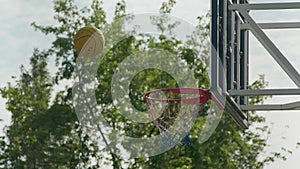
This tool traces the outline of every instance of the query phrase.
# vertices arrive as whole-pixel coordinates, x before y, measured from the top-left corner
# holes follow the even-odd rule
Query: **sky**
[[[20,64],[28,66],[29,60],[34,48],[46,49],[50,46],[52,38],[35,31],[30,25],[34,20],[37,24],[48,25],[54,24],[53,19],[52,1],[28,0],[2,0],[0,11],[2,11],[0,18],[0,50],[1,54],[0,67],[0,87],[3,87],[7,82],[11,82],[11,76],[18,76],[20,71]],[[293,154],[288,156],[288,161],[277,161],[266,167],[267,169],[271,169],[287,168],[291,169],[298,168],[300,153],[300,148],[296,149],[296,143],[300,141],[300,137],[299,133],[300,125],[299,121],[300,117],[300,111],[272,111],[268,112],[256,112],[266,117],[267,122],[271,127],[272,133],[268,138],[269,147],[265,150],[268,152],[273,151],[280,151],[281,147],[286,147],[292,150]],[[293,83],[273,59],[253,36],[251,36],[250,43],[250,83],[257,79],[259,74],[265,74],[266,79],[269,83],[269,88],[293,88],[297,87]],[[264,30],[270,38],[279,48],[298,71],[300,71],[300,57],[298,57],[300,34],[300,29],[292,30]],[[210,8],[210,0],[178,0],[173,12],[174,15],[196,25],[196,17],[205,14]],[[251,12],[251,16],[258,22],[295,21],[300,22],[299,15],[300,10],[289,10],[287,11],[265,11]],[[129,13],[146,13],[157,12],[162,0],[126,0]],[[9,124],[10,120],[10,115],[5,109],[5,100],[0,97],[0,119],[4,119],[0,124],[0,129]],[[296,101],[299,97],[274,97],[265,103],[284,103],[290,101]],[[108,17],[112,17],[115,3],[117,1],[104,0],[104,6],[107,12]],[[253,0],[249,3],[272,2],[287,2],[284,0]],[[82,1],[79,5],[79,0],[77,2],[79,6],[85,5]],[[293,3],[293,0],[288,1]],[[51,64],[54,61],[50,60]]]

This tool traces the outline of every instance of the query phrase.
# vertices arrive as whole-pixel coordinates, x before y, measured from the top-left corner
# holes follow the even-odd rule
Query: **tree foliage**
[[[102,30],[123,16],[130,16],[126,11],[126,4],[124,0],[116,3],[114,17],[112,23],[108,23],[102,1],[94,0],[90,7],[78,8],[72,0],[54,0],[54,6],[56,26],[44,26],[32,22],[33,27],[44,34],[55,36],[51,48],[42,51],[35,49],[30,61],[32,69],[28,70],[22,67],[20,76],[16,81],[16,85],[9,84],[0,90],[3,97],[7,99],[7,110],[12,113],[12,121],[6,131],[7,141],[0,141],[0,166],[7,168],[85,168],[92,167],[96,168],[105,163],[116,168],[171,168],[263,168],[266,164],[284,156],[280,153],[275,153],[260,159],[260,155],[266,146],[266,139],[261,136],[260,132],[265,133],[269,131],[267,126],[259,127],[254,130],[241,131],[229,115],[225,112],[216,131],[209,140],[201,145],[197,139],[205,120],[205,112],[198,118],[191,132],[192,148],[177,147],[155,157],[126,160],[106,149],[100,150],[82,129],[74,111],[72,100],[72,88],[69,87],[55,94],[55,99],[51,102],[51,94],[54,85],[60,84],[64,80],[73,79],[76,61],[79,57],[73,46],[73,37],[80,28],[87,25],[92,25]],[[113,104],[110,91],[111,79],[119,63],[131,54],[141,51],[158,48],[163,49],[184,60],[194,72],[195,78],[201,82],[199,88],[209,88],[209,82],[207,66],[209,51],[209,23],[208,16],[198,16],[197,30],[189,37],[187,42],[182,42],[172,35],[172,31],[179,23],[170,23],[168,17],[177,1],[170,0],[163,3],[159,11],[161,15],[152,18],[152,22],[161,33],[158,37],[147,34],[136,36],[130,36],[114,45],[105,55],[97,72],[97,79],[99,83],[96,91],[97,103],[103,107],[102,112],[109,126],[129,136],[138,137],[148,137],[159,134],[153,123],[140,124],[126,119]],[[138,73],[130,84],[130,99],[137,109],[145,110],[147,106],[143,97],[144,93],[152,89],[178,87],[176,81],[168,74],[159,70],[149,69]],[[50,57],[55,57],[58,72],[52,77],[48,73],[47,62]],[[252,112],[250,117],[251,123],[263,123],[265,119]],[[252,88],[264,88],[266,83],[262,77],[252,84]],[[252,98],[251,103],[263,102],[265,98]],[[114,40],[106,37],[107,42]]]
[[[73,168],[79,165],[83,165],[89,161],[89,156],[93,153],[86,137],[85,138],[80,129],[79,124],[73,109],[70,104],[63,101],[66,96],[58,94],[56,99],[52,104],[50,101],[52,88],[53,84],[49,75],[47,68],[47,62],[48,52],[42,52],[35,50],[30,62],[31,66],[31,70],[26,70],[22,66],[20,79],[16,81],[16,86],[10,84],[1,90],[2,96],[7,99],[7,108],[12,114],[12,120],[11,125],[7,128],[6,132],[8,140],[8,145],[4,145],[5,159],[3,159],[3,165],[8,168],[48,168],[48,166],[55,168]]]

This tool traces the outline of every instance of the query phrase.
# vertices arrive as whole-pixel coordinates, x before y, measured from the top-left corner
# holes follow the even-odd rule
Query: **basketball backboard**
[[[212,51],[211,72],[211,89],[219,100],[226,100],[226,105],[225,103],[226,111],[230,114],[240,127],[244,128],[248,128],[248,112],[240,110],[240,105],[248,105],[248,100],[247,96],[243,96],[233,97],[229,95],[228,91],[234,89],[246,89],[248,85],[248,43],[249,31],[240,29],[243,19],[236,12],[228,10],[228,2],[225,0],[212,0],[212,5],[211,36]],[[240,0],[234,3],[248,3],[244,0]]]
[[[241,128],[248,128],[248,111],[263,110],[296,110],[300,109],[300,101],[282,104],[271,104],[249,105],[249,96],[278,95],[284,96],[295,95],[300,95],[300,76],[298,72],[278,48],[274,44],[262,29],[291,29],[300,28],[300,22],[258,23],[250,16],[249,12],[253,10],[277,10],[300,9],[300,2],[278,3],[266,3],[252,4],[245,0],[212,0],[211,31],[211,52],[212,56],[211,67],[211,89],[218,99],[226,101],[225,108]],[[282,69],[295,84],[298,87],[294,89],[264,89],[250,90],[249,85],[249,54],[249,32],[256,38]]]

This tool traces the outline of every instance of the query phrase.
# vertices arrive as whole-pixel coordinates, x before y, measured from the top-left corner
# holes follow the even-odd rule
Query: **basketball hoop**
[[[207,90],[191,88],[169,88],[167,89],[161,89],[152,91],[145,94],[145,96],[147,103],[150,117],[154,124],[159,130],[161,135],[164,146],[168,147],[172,147],[176,145],[180,142],[184,145],[190,146],[191,144],[189,136],[190,130],[195,121],[197,117],[199,112],[206,106],[207,101],[211,99],[211,93]]]

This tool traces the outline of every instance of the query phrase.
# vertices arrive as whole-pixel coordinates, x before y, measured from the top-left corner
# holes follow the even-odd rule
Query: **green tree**
[[[93,146],[88,143],[88,136],[85,136],[82,132],[73,109],[70,104],[65,99],[69,92],[58,93],[54,103],[49,102],[53,85],[46,67],[47,65],[48,52],[41,52],[36,49],[30,61],[31,67],[29,71],[22,66],[20,79],[16,81],[16,85],[7,84],[9,85],[1,89],[2,96],[7,99],[7,108],[12,114],[12,124],[7,128],[6,133],[8,139],[8,143],[5,141],[1,142],[1,165],[7,168],[74,168],[78,166],[88,166],[90,161],[90,156],[94,155],[92,150]]]
[[[0,141],[0,164],[6,168],[77,168],[100,167],[100,163],[104,162],[116,169],[122,168],[165,168],[260,168],[278,158],[285,158],[282,154],[277,152],[264,158],[259,158],[260,154],[266,146],[266,139],[251,130],[247,131],[241,131],[229,115],[225,113],[215,133],[206,143],[200,144],[197,138],[203,126],[206,112],[201,113],[191,132],[192,148],[176,148],[155,157],[134,159],[127,161],[121,158],[118,152],[113,152],[109,147],[114,145],[108,143],[109,138],[102,138],[106,148],[101,150],[90,140],[92,140],[80,126],[75,113],[72,101],[72,88],[68,87],[64,90],[55,94],[56,98],[52,103],[50,99],[53,86],[73,77],[76,63],[79,56],[75,51],[73,45],[73,37],[80,28],[87,25],[92,25],[104,31],[110,25],[118,24],[119,19],[125,16],[133,16],[127,13],[125,0],[116,3],[115,14],[112,22],[108,24],[102,1],[94,0],[90,7],[78,9],[73,0],[55,0],[54,6],[56,26],[42,26],[32,22],[33,27],[44,34],[55,36],[51,48],[43,51],[35,50],[30,62],[32,66],[30,70],[21,69],[21,76],[16,82],[16,87],[10,84],[6,87],[1,89],[2,96],[7,99],[7,108],[12,114],[12,123],[7,129],[6,133],[8,141]],[[182,42],[172,35],[172,31],[179,23],[170,23],[168,17],[177,1],[170,0],[163,3],[159,11],[161,16],[151,18],[153,23],[162,34],[155,36],[144,34],[133,36],[129,36],[116,44],[107,51],[97,72],[97,79],[99,83],[96,91],[97,103],[102,106],[102,113],[110,127],[129,136],[138,137],[149,137],[160,133],[152,123],[141,124],[127,120],[113,104],[110,88],[112,77],[119,63],[131,54],[157,48],[165,50],[186,62],[194,72],[195,76],[201,83],[201,88],[209,88],[209,82],[206,65],[209,52],[209,23],[208,16],[199,16],[197,30],[191,35],[186,43]],[[143,97],[144,93],[155,88],[178,87],[176,81],[169,75],[161,70],[149,69],[138,73],[130,84],[130,99],[137,109],[144,111],[147,107]],[[58,70],[54,77],[50,77],[47,68],[47,60],[51,57],[55,57]],[[250,123],[262,123],[266,119],[251,112]],[[266,83],[262,77],[251,86],[255,88],[264,88]],[[268,126],[257,127],[257,131],[265,133],[269,132]],[[264,98],[252,98],[252,103],[262,102]],[[115,26],[114,34],[124,34]],[[113,36],[106,37],[107,43],[114,41]],[[200,54],[193,49],[197,48]]]

